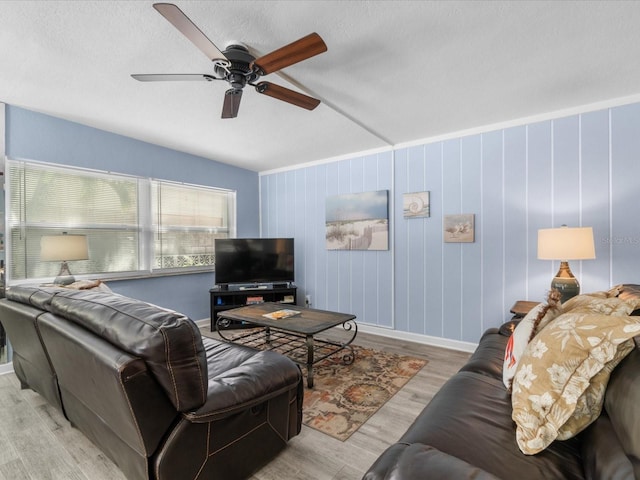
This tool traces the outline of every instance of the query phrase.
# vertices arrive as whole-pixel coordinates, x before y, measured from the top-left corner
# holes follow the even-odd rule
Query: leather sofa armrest
[[[500,334],[505,336],[510,337],[518,324],[520,321],[520,319],[514,319],[504,323],[500,326],[499,331]]]
[[[288,391],[302,382],[302,375],[299,367],[287,357],[271,351],[260,351],[233,368],[229,370],[221,372],[213,378],[209,378],[206,402],[197,410],[189,412],[183,414],[184,418],[193,423],[205,423],[219,420],[259,405]]]
[[[391,466],[388,462],[380,464],[386,452],[364,476],[362,480],[410,480],[426,478],[430,480],[448,480],[452,479],[461,480],[469,479],[478,480],[499,480],[497,477],[456,457],[450,455],[431,446],[418,443],[413,444],[395,444],[387,450],[396,459]],[[375,474],[374,467],[378,467]]]

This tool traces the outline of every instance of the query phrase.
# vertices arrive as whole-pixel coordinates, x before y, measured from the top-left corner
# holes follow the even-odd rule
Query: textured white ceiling
[[[263,79],[311,94],[324,102],[310,112],[260,94],[246,87],[237,119],[220,119],[226,82],[185,82],[143,83],[131,79],[131,73],[214,73],[211,61],[152,8],[153,1],[4,1],[0,1],[0,101],[257,171],[263,171],[353,153],[588,104],[637,95],[640,90],[640,2],[632,1],[203,1],[174,1],[221,50],[232,42],[243,42],[258,57],[314,31],[324,38],[328,51]]]

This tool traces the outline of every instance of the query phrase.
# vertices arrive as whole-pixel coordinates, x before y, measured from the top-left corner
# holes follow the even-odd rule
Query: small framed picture
[[[474,214],[459,214],[455,215],[444,215],[443,225],[444,231],[443,233],[444,243],[473,243],[475,231],[474,224]]]
[[[403,214],[404,218],[419,218],[430,217],[430,191],[424,191],[422,192],[403,193]]]

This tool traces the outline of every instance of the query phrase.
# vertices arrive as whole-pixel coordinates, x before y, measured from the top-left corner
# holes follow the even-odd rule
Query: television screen
[[[294,282],[294,238],[255,238],[253,239],[215,239],[215,272],[216,284],[222,285],[227,284],[289,282]]]

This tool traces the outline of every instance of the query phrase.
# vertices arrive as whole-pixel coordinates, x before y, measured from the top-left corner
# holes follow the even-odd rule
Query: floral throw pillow
[[[623,285],[618,285],[607,291],[592,292],[575,296],[571,298],[562,304],[562,311],[566,313],[572,309],[590,305],[594,302],[597,304],[599,300],[618,297],[623,288]]]
[[[595,299],[559,316],[539,333],[528,345],[521,359],[513,381],[512,404],[513,408],[512,417],[516,425],[516,436],[519,447],[524,454],[534,454],[540,452],[556,439],[567,439],[588,426],[600,413],[610,372],[632,348],[631,338],[640,333],[640,317],[627,316],[634,308],[633,304],[616,298]]]
[[[560,294],[555,294],[552,292],[549,297],[546,305],[541,303],[532,308],[528,313],[518,324],[510,337],[505,350],[505,355],[503,365],[503,383],[508,390],[511,390],[512,385],[512,381],[517,369],[518,363],[528,344],[535,334],[561,313],[559,306]]]

